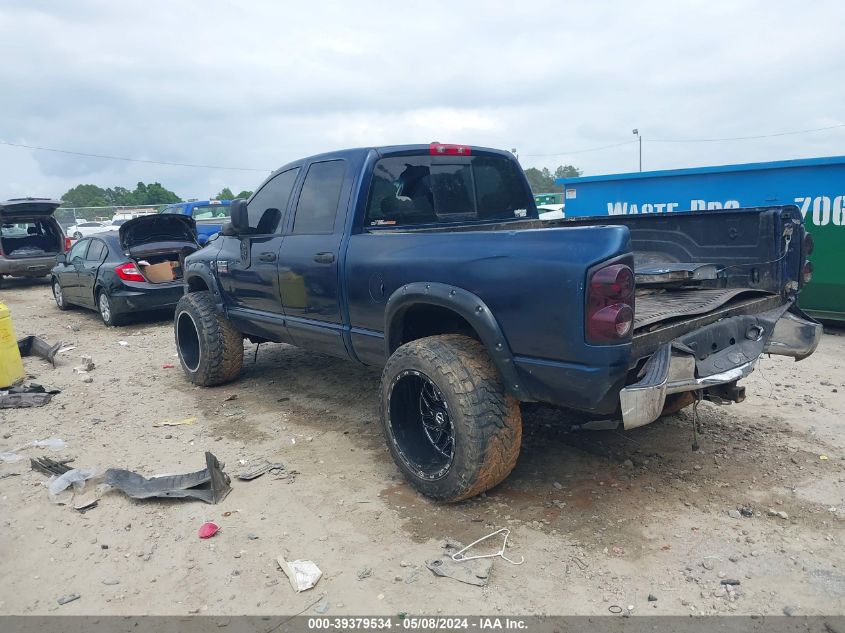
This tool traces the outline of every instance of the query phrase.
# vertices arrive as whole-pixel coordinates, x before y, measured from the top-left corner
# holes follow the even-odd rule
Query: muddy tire
[[[380,392],[380,418],[389,449],[395,462],[413,487],[423,494],[438,501],[455,502],[467,499],[494,487],[508,476],[516,464],[521,444],[522,423],[518,400],[506,393],[497,371],[482,344],[471,338],[459,335],[441,335],[416,340],[401,346],[389,359],[382,374]]]
[[[176,344],[181,366],[188,378],[195,384],[203,386],[214,386],[234,380],[241,372],[243,364],[243,336],[225,316],[217,313],[215,304],[210,293],[206,291],[184,295],[178,302],[174,317],[174,328]]]

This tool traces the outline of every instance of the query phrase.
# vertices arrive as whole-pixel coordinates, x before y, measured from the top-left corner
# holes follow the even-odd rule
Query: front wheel
[[[73,234],[73,238],[76,240],[78,240],[82,239],[83,235],[79,232],[78,231]]]
[[[235,379],[241,373],[243,362],[243,336],[224,315],[218,314],[213,298],[208,291],[185,294],[178,302],[174,317],[174,327],[177,351],[183,371],[194,384],[205,386],[219,385]]]
[[[388,360],[381,379],[380,415],[383,429],[392,457],[412,486],[425,495],[439,501],[456,502],[475,496],[495,486],[507,477],[516,464],[521,444],[522,423],[518,400],[506,393],[497,371],[482,344],[471,338],[459,335],[442,335],[420,339],[401,346]]]

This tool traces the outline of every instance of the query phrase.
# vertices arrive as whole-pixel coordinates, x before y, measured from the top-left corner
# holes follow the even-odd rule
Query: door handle
[[[264,252],[259,255],[259,260],[263,262],[274,262],[277,258],[276,254],[271,252]]]
[[[335,258],[334,253],[330,252],[321,252],[314,255],[314,261],[318,263],[330,264],[334,262]]]

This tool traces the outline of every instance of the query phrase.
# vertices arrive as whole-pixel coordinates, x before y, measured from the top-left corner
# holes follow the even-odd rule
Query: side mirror
[[[248,232],[249,228],[247,209],[247,201],[243,199],[234,199],[230,206],[230,223],[235,235],[241,233]]]
[[[66,264],[66,255],[63,253],[61,253],[56,256],[56,260],[57,264]]]
[[[228,220],[224,222],[223,221],[219,235],[227,236],[232,237],[237,235],[237,231],[235,229],[231,221]]]

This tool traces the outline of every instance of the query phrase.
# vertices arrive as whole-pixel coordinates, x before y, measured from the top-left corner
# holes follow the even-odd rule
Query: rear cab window
[[[366,227],[451,223],[519,219],[533,215],[535,206],[532,195],[525,182],[518,163],[505,157],[480,154],[472,156],[440,156],[418,155],[387,157],[378,160],[374,167],[365,220]]]

